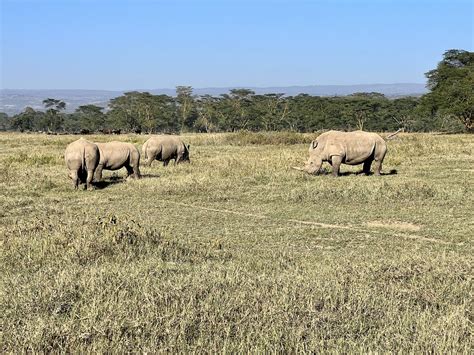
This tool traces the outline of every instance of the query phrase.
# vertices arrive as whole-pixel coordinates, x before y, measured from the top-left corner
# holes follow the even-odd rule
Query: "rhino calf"
[[[81,138],[69,144],[66,148],[64,157],[66,165],[69,171],[69,177],[72,179],[74,188],[77,189],[80,183],[86,183],[86,187],[89,191],[93,189],[92,184],[94,173],[99,163],[100,155],[97,145],[88,141],[83,138]]]
[[[140,178],[139,163],[140,165],[140,154],[137,148],[133,144],[124,142],[112,141],[113,142],[101,143],[96,143],[100,153],[100,160],[97,167],[95,177],[96,181],[102,181],[102,170],[117,170],[123,167],[125,167],[127,171],[127,177]]]
[[[312,141],[309,148],[309,158],[304,168],[299,168],[295,167],[295,169],[314,174],[318,173],[323,162],[329,162],[333,169],[332,174],[338,177],[341,164],[354,165],[363,164],[363,171],[366,175],[370,173],[371,164],[375,161],[375,175],[380,175],[383,161],[387,151],[387,146],[385,140],[378,135],[379,134],[361,131],[347,132],[333,131],[329,131],[320,135],[317,139]]]
[[[189,162],[189,151],[190,145],[186,145],[178,136],[162,135],[160,136],[155,136],[150,138],[143,144],[142,151],[143,155],[146,160],[145,165],[149,167],[155,159],[163,162],[163,166],[167,166],[172,158],[175,160],[175,165],[181,162]]]

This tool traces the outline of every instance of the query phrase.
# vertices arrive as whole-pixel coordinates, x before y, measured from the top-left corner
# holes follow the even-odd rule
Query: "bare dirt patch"
[[[372,221],[366,223],[367,226],[373,228],[383,228],[396,230],[403,231],[409,231],[413,232],[418,231],[422,228],[421,227],[417,225],[411,223],[398,221],[382,222],[376,221]]]

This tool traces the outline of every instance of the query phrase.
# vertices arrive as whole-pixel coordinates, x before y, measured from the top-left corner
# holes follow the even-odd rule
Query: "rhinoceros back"
[[[356,165],[365,161],[373,155],[375,156],[378,151],[383,151],[384,155],[386,151],[386,143],[380,136],[375,133],[360,131],[347,132],[335,131],[329,131],[320,135],[317,139],[318,143],[316,149],[320,151],[321,157],[325,160],[330,160],[332,156],[339,156],[343,157],[343,163],[350,165]]]
[[[67,167],[71,170],[86,170],[95,169],[98,165],[100,156],[98,148],[95,144],[82,138],[69,144],[66,149],[65,154],[65,159]]]
[[[343,132],[343,144],[345,152],[345,156],[344,163],[351,165],[356,165],[365,161],[376,154],[377,149],[386,149],[385,141],[375,133],[360,131],[355,131],[353,132]]]
[[[106,169],[115,170],[119,169],[124,166],[127,162],[139,160],[140,156],[138,149],[131,143],[125,142],[115,141],[104,143],[97,143],[100,153],[100,164]]]
[[[175,136],[167,135],[161,135],[152,137],[144,144],[144,154],[148,154],[147,152],[152,150],[158,152],[157,159],[159,160],[163,160],[175,158],[179,151],[183,148],[184,144],[180,138]]]

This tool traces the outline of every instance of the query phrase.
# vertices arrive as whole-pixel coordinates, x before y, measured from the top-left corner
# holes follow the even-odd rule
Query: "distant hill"
[[[175,95],[175,89],[154,89],[150,90],[142,89],[119,91],[93,90],[56,90],[0,89],[0,112],[4,112],[11,115],[21,112],[25,107],[29,106],[35,109],[39,110],[43,109],[42,101],[47,98],[51,98],[60,99],[66,102],[67,112],[72,112],[79,106],[87,104],[91,104],[106,107],[110,99],[117,97],[128,91],[145,91],[155,94]],[[427,92],[424,84],[408,83],[401,83],[397,84],[372,84],[350,85],[324,85],[302,86],[276,87],[244,87],[254,91],[258,94],[275,93],[282,93],[288,96],[292,96],[300,94],[307,94],[315,96],[342,96],[349,95],[356,92],[379,92],[391,98],[406,96],[420,96]],[[235,87],[227,87],[223,88],[197,88],[193,89],[194,94],[199,95],[203,95],[207,94],[217,96],[227,93]]]
[[[306,94],[314,96],[343,96],[352,94],[358,92],[376,92],[381,93],[389,97],[412,96],[420,96],[426,93],[427,91],[425,84],[407,83],[403,83],[399,84],[371,84],[349,85],[324,85],[302,86],[276,87],[244,87],[254,91],[258,94],[273,93],[282,93],[289,96],[294,96],[300,94]],[[218,95],[228,93],[231,88],[203,88],[199,89],[194,89],[194,92],[199,95],[205,94]]]

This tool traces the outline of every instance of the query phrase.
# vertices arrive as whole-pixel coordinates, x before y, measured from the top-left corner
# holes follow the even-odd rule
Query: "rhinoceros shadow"
[[[102,180],[98,182],[96,180],[94,183],[95,188],[99,189],[104,189],[112,185],[124,183],[127,181],[127,178],[113,175],[111,177],[102,179]],[[161,176],[157,174],[144,174],[140,176],[142,179],[145,178],[158,178]]]
[[[396,169],[392,169],[387,173],[383,173],[382,171],[381,175],[394,175],[398,174],[398,171]]]
[[[95,188],[100,190],[103,189],[107,188],[109,186],[121,183],[123,183],[127,180],[125,178],[121,178],[113,177],[112,178],[105,180],[107,179],[102,179],[101,181],[97,182],[98,181],[94,182],[94,184]]]
[[[341,176],[345,176],[364,175],[366,174],[362,171],[349,171],[345,172],[340,172],[339,175]],[[381,176],[390,175],[395,175],[398,173],[396,169],[392,169],[388,172],[383,173],[382,171]],[[328,172],[326,172],[321,175],[329,175],[332,173]],[[374,171],[373,173],[372,171],[368,174],[369,176],[374,175]]]
[[[158,178],[161,176],[158,174],[142,174],[141,176],[142,180],[144,178]]]

